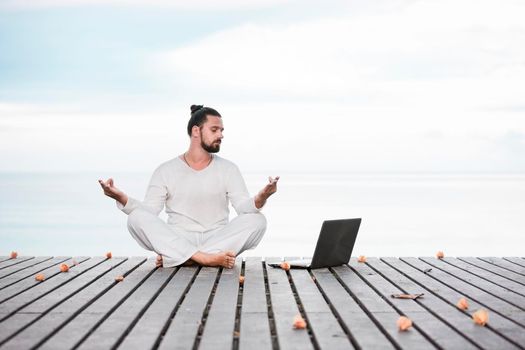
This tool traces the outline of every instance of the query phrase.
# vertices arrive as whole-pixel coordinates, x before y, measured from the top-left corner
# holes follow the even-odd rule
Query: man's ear
[[[200,128],[196,125],[195,124],[192,128],[192,137],[200,137]]]

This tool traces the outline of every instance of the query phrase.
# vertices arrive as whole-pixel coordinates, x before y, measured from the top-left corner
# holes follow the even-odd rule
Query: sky
[[[458,173],[525,173],[525,2],[473,0],[413,1],[388,0],[366,1],[186,0],[171,1],[163,0],[0,0],[0,171],[55,172],[96,171],[151,171],[159,164],[184,152],[189,144],[185,131],[192,103],[215,107],[223,116],[225,136],[220,155],[237,163],[243,171],[258,173],[392,173],[403,172]]]

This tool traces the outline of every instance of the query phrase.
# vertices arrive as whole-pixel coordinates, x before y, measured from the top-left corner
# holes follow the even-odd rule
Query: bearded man
[[[133,238],[144,248],[157,253],[157,266],[167,267],[197,264],[204,266],[219,266],[230,268],[234,266],[236,256],[246,250],[254,248],[261,240],[266,230],[266,219],[260,211],[270,196],[276,192],[278,177],[269,177],[269,182],[255,197],[250,197],[243,178],[237,166],[232,162],[216,155],[222,143],[224,129],[221,115],[215,109],[198,105],[192,105],[187,130],[190,140],[188,151],[163,163],[155,169],[146,192],[145,198],[142,202],[127,195],[116,187],[112,178],[99,182],[105,194],[116,200],[116,206],[128,215],[127,227]],[[229,203],[231,203],[238,215],[229,222]],[[165,222],[157,216],[164,207],[169,219]]]

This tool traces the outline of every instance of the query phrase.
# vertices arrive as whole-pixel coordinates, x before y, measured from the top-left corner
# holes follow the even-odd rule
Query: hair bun
[[[191,108],[191,112],[192,114],[201,109],[205,106],[201,105],[191,105],[190,110]]]

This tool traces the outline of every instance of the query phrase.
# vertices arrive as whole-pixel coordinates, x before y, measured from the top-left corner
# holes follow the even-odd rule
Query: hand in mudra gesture
[[[280,177],[278,176],[274,178],[270,177],[268,178],[269,182],[259,193],[261,195],[265,197],[266,199],[277,191],[277,183]]]
[[[257,208],[261,208],[265,203],[268,198],[277,191],[277,183],[279,179],[279,176],[275,177],[276,178],[269,177],[269,183],[259,192],[255,198],[255,204]]]
[[[120,202],[127,202],[127,199],[125,193],[114,186],[114,182],[112,178],[109,178],[106,182],[101,179],[98,180],[104,192],[104,194],[110,197],[119,201]]]

